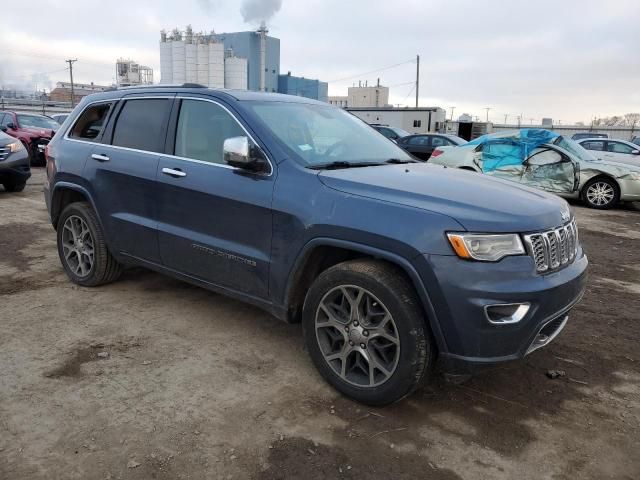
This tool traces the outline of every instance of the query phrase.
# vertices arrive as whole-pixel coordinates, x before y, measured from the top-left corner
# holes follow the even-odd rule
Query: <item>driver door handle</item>
[[[111,159],[107,156],[102,154],[95,154],[95,153],[91,155],[91,158],[98,161],[103,162],[109,161]]]
[[[162,173],[171,176],[175,178],[184,177],[188,174],[179,169],[174,169],[168,168],[164,167],[166,168],[162,168]]]

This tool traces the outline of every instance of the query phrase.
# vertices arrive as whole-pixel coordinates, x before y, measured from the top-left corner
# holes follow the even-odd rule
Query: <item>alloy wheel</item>
[[[615,196],[615,192],[613,186],[606,182],[596,182],[588,187],[586,194],[587,198],[590,203],[594,205],[601,206],[606,205],[613,201]]]
[[[87,277],[91,273],[94,263],[94,241],[88,226],[86,222],[80,217],[76,215],[71,215],[64,221],[62,236],[62,247],[65,261],[70,270],[77,276],[81,278]]]
[[[315,322],[316,338],[325,361],[342,380],[359,387],[376,387],[387,381],[393,374],[396,369],[400,354],[400,340],[395,322],[385,305],[369,291],[355,285],[342,285],[334,288],[324,295],[316,311]]]

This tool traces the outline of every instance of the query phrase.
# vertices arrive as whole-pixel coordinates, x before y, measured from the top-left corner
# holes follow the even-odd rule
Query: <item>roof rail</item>
[[[160,84],[140,85],[136,85],[121,87],[110,88],[105,90],[106,91],[123,90],[149,88],[209,88],[205,85],[194,83],[184,83],[182,84]]]

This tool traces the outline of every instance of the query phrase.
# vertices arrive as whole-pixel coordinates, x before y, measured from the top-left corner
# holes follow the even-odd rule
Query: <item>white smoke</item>
[[[270,20],[280,9],[282,5],[282,0],[243,0],[241,8],[241,13],[245,22],[250,23],[257,23]]]

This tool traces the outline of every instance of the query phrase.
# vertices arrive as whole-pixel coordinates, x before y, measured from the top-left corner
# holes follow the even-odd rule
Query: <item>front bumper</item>
[[[5,159],[0,162],[0,180],[10,180],[20,182],[24,181],[25,183],[31,175],[28,157],[25,150],[21,150],[11,154]]]
[[[534,261],[528,256],[507,257],[497,263],[464,261],[454,256],[440,256],[428,255],[420,257],[419,269],[437,315],[438,326],[441,337],[439,343],[441,368],[450,373],[467,373],[477,368],[519,359],[552,341],[564,327],[569,311],[581,298],[584,292],[587,275],[588,260],[580,246],[574,262],[559,271],[545,275],[535,273]],[[485,307],[489,305],[529,303],[531,308],[519,322],[508,324],[492,324],[485,313]]]

